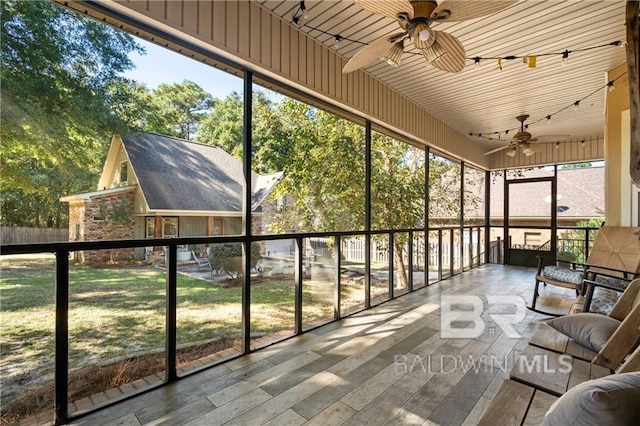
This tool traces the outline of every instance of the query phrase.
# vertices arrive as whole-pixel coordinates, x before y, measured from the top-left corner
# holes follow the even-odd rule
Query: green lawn
[[[134,265],[95,268],[83,265],[71,265],[69,269],[69,365],[73,373],[84,378],[94,366],[115,365],[114,361],[138,355],[162,352],[165,346],[166,290],[166,271],[155,267]],[[52,386],[55,349],[54,333],[55,319],[55,257],[46,255],[0,256],[0,370],[2,399],[12,406],[13,417],[51,407]],[[220,350],[237,341],[241,334],[241,302],[242,290],[240,286],[226,286],[178,274],[177,334],[179,347],[183,348],[193,344],[210,343]],[[256,337],[294,328],[295,283],[291,276],[269,279],[251,279],[251,334]],[[334,279],[329,269],[327,273],[315,280],[306,278],[303,283],[303,321],[306,326],[333,318]],[[125,365],[114,377],[97,385],[89,382],[82,386],[74,381],[73,398],[81,398],[137,378],[136,373]],[[364,298],[364,281],[347,281],[341,288],[342,307],[358,309]],[[141,373],[140,378],[157,371]],[[119,376],[121,371],[127,378]]]
[[[164,270],[146,266],[125,266],[97,268],[73,264],[70,268],[69,352],[70,367],[76,368],[95,363],[103,363],[111,359],[164,348],[165,326],[165,295],[166,275]],[[11,257],[1,258],[0,295],[0,313],[2,317],[2,326],[0,330],[0,366],[3,371],[51,373],[53,367],[54,345],[54,260],[52,256],[31,256],[26,259]],[[178,274],[177,328],[179,345],[208,341],[221,337],[238,337],[241,329],[241,287],[226,287]],[[252,284],[251,297],[252,334],[262,335],[285,329],[292,329],[294,324],[294,284],[292,279],[275,279]],[[318,318],[331,318],[333,311],[332,300],[327,300],[327,295],[332,295],[332,283],[306,281],[303,289],[304,321],[312,321]],[[343,297],[358,297],[345,288]]]

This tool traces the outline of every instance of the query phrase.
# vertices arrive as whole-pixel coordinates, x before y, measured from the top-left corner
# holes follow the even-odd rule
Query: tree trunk
[[[405,243],[396,241],[394,243],[394,270],[396,271],[398,279],[402,288],[408,288],[408,278],[407,273],[403,259],[403,252]]]

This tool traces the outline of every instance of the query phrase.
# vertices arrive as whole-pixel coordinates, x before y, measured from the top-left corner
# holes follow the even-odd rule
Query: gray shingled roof
[[[558,170],[558,193],[561,198],[557,201],[559,209],[558,218],[575,218],[600,217],[604,207],[604,167],[588,167],[586,168]],[[515,217],[548,217],[550,213],[550,183],[536,183],[534,184],[510,185],[510,202],[511,215]],[[503,217],[504,210],[503,203],[504,195],[502,178],[491,182],[491,217]],[[546,175],[541,170],[540,175]]]
[[[151,210],[205,211],[240,212],[242,207],[243,166],[239,160],[217,147],[150,133],[136,133],[121,137],[132,167]],[[252,172],[252,211],[257,208],[283,174],[261,175]]]

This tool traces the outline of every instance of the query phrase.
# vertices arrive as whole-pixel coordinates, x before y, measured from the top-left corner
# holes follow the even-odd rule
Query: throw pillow
[[[614,425],[619,426],[640,424],[640,411],[637,407],[640,400],[640,372],[616,374],[585,382],[574,387],[553,403],[546,414],[542,426],[561,425]]]
[[[576,341],[580,344],[596,352],[600,350],[619,326],[620,321],[604,315],[592,313],[580,313],[576,314],[562,316],[547,321],[547,324]]]

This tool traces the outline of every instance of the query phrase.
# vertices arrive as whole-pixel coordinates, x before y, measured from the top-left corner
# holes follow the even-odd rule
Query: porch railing
[[[192,373],[273,343],[282,337],[274,337],[262,346],[252,343],[251,304],[251,274],[256,272],[245,255],[241,307],[241,348],[235,355],[222,359],[218,359],[182,374],[177,367],[178,338],[177,316],[178,296],[178,247],[187,245],[233,243],[242,243],[245,254],[252,243],[285,240],[295,240],[292,284],[295,288],[294,307],[294,330],[288,337],[310,330],[315,326],[304,326],[303,288],[310,252],[304,248],[315,244],[329,250],[328,241],[332,241],[330,270],[333,274],[333,316],[317,326],[345,317],[379,303],[399,296],[484,263],[484,227],[453,227],[445,228],[294,234],[173,238],[7,245],[0,247],[0,255],[48,253],[55,254],[55,327],[55,383],[54,422],[61,424],[140,393],[177,380]],[[129,393],[70,412],[69,389],[69,344],[70,259],[72,254],[81,251],[150,247],[164,247],[166,279],[164,294],[165,304],[165,359],[164,380],[140,389],[132,389]],[[344,273],[355,264],[363,269],[361,276],[364,290],[361,301],[347,309],[342,308],[341,300],[345,282]],[[379,291],[380,282],[372,283],[377,274],[388,278],[385,291],[373,294],[372,285]],[[406,271],[406,286],[399,285],[398,259],[402,259],[402,269]],[[372,269],[372,264],[376,265],[376,275]],[[424,278],[419,281],[415,278],[419,275]],[[100,330],[93,331],[100,335]]]

